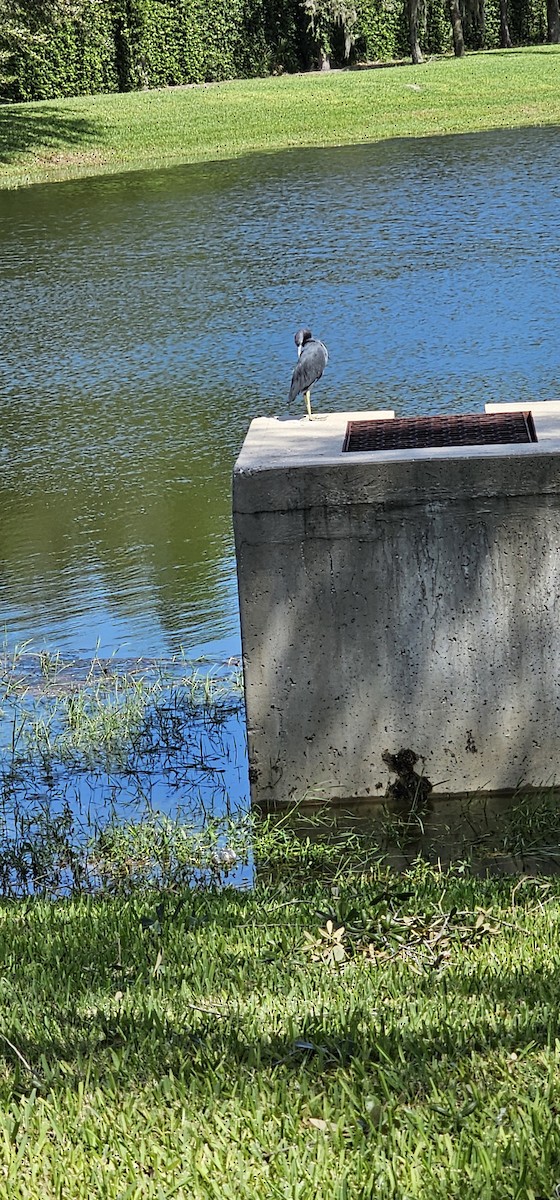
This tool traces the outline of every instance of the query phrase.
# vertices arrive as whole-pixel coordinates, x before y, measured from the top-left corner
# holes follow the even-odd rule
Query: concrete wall
[[[515,789],[522,781],[536,786],[557,781],[560,702],[560,404],[532,405],[539,442],[525,445],[340,454],[347,420],[390,415],[366,413],[339,414],[317,421],[254,420],[234,472],[234,515],[243,644],[252,800],[263,805],[285,803],[309,792],[353,800],[382,796],[392,776],[381,755],[411,749],[438,794]]]

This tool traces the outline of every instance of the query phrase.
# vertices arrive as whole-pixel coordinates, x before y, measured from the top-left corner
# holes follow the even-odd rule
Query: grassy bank
[[[235,675],[206,676],[179,663],[68,663],[25,647],[0,663],[4,743],[0,787],[0,1192],[1,1200],[166,1200],[190,1196],[197,1200],[341,1200],[374,1196],[386,1200],[553,1200],[560,1177],[560,1041],[558,1034],[560,879],[524,862],[523,855],[560,844],[558,805],[553,794],[513,804],[495,842],[485,820],[476,833],[476,853],[485,856],[485,873],[505,868],[502,853],[521,856],[524,874],[476,877],[467,854],[446,870],[417,857],[399,875],[389,869],[373,828],[335,823],[327,813],[266,821],[244,811],[212,818],[202,803],[197,824],[184,801],[190,773],[199,780],[197,745],[207,770],[215,734],[237,705]],[[94,768],[96,789],[104,772],[120,794],[136,780],[134,818],[120,809],[105,824],[93,816],[88,836],[62,800],[82,795],[78,784]],[[140,802],[158,771],[175,790],[179,818],[168,818]],[[419,819],[391,832],[414,855]]]
[[[545,124],[560,124],[559,47],[535,47],[507,52],[496,51],[470,55],[463,60],[447,59],[429,61],[424,65],[241,81],[120,95],[109,95],[0,107],[0,187],[13,188],[39,182],[233,157],[247,153],[310,145],[330,145]]]
[[[560,884],[535,880],[475,881],[418,865],[396,880],[374,864],[360,876],[340,875],[337,883],[303,883],[300,874],[278,886],[161,896],[6,905],[0,911],[2,1017],[0,1023],[0,1195],[16,1200],[101,1197],[115,1200],[193,1196],[197,1200],[347,1200],[360,1197],[484,1200],[553,1198],[560,1178],[560,1047],[558,1023]]]

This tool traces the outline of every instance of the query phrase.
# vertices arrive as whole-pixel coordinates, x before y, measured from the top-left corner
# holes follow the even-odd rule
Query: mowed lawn
[[[544,47],[470,54],[463,59],[435,58],[420,66],[405,65],[271,78],[131,93],[0,106],[0,187],[12,188],[48,180],[149,168],[308,145],[330,145],[560,123],[560,47]]]
[[[560,884],[542,879],[471,880],[461,871],[441,873],[420,862],[398,877],[373,864],[356,877],[343,868],[331,879],[306,884],[304,860],[279,883],[258,885],[251,894],[233,890],[9,904],[0,907],[0,1195],[15,1200],[166,1200],[173,1196],[199,1200],[409,1200],[553,1200],[560,1190],[560,1046],[558,1031]]]

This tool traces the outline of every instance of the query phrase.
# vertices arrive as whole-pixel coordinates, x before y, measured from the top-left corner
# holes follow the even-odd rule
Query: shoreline
[[[135,92],[103,94],[0,106],[0,191],[53,182],[165,168],[196,163],[231,160],[252,154],[311,147],[329,147],[504,129],[560,125],[560,93],[557,86],[560,46],[540,46],[508,51],[497,50],[468,53],[464,59],[431,58],[419,66],[400,62],[321,72],[188,85]],[[386,66],[399,66],[401,70],[382,70]]]

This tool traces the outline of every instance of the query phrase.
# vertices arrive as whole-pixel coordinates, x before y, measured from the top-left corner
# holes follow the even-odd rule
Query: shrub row
[[[0,0],[0,99],[21,101],[100,92],[121,91],[309,69],[316,51],[302,0]],[[406,0],[357,0],[358,19],[354,29],[353,57],[367,62],[408,56]],[[497,47],[500,35],[499,0],[465,0],[464,27],[467,48]],[[509,0],[510,33],[514,44],[539,43],[546,39],[546,0]],[[421,43],[425,53],[439,53],[450,48],[451,38],[446,0],[424,0],[421,16]],[[334,26],[331,41],[334,63],[344,60],[344,38],[340,27]]]

